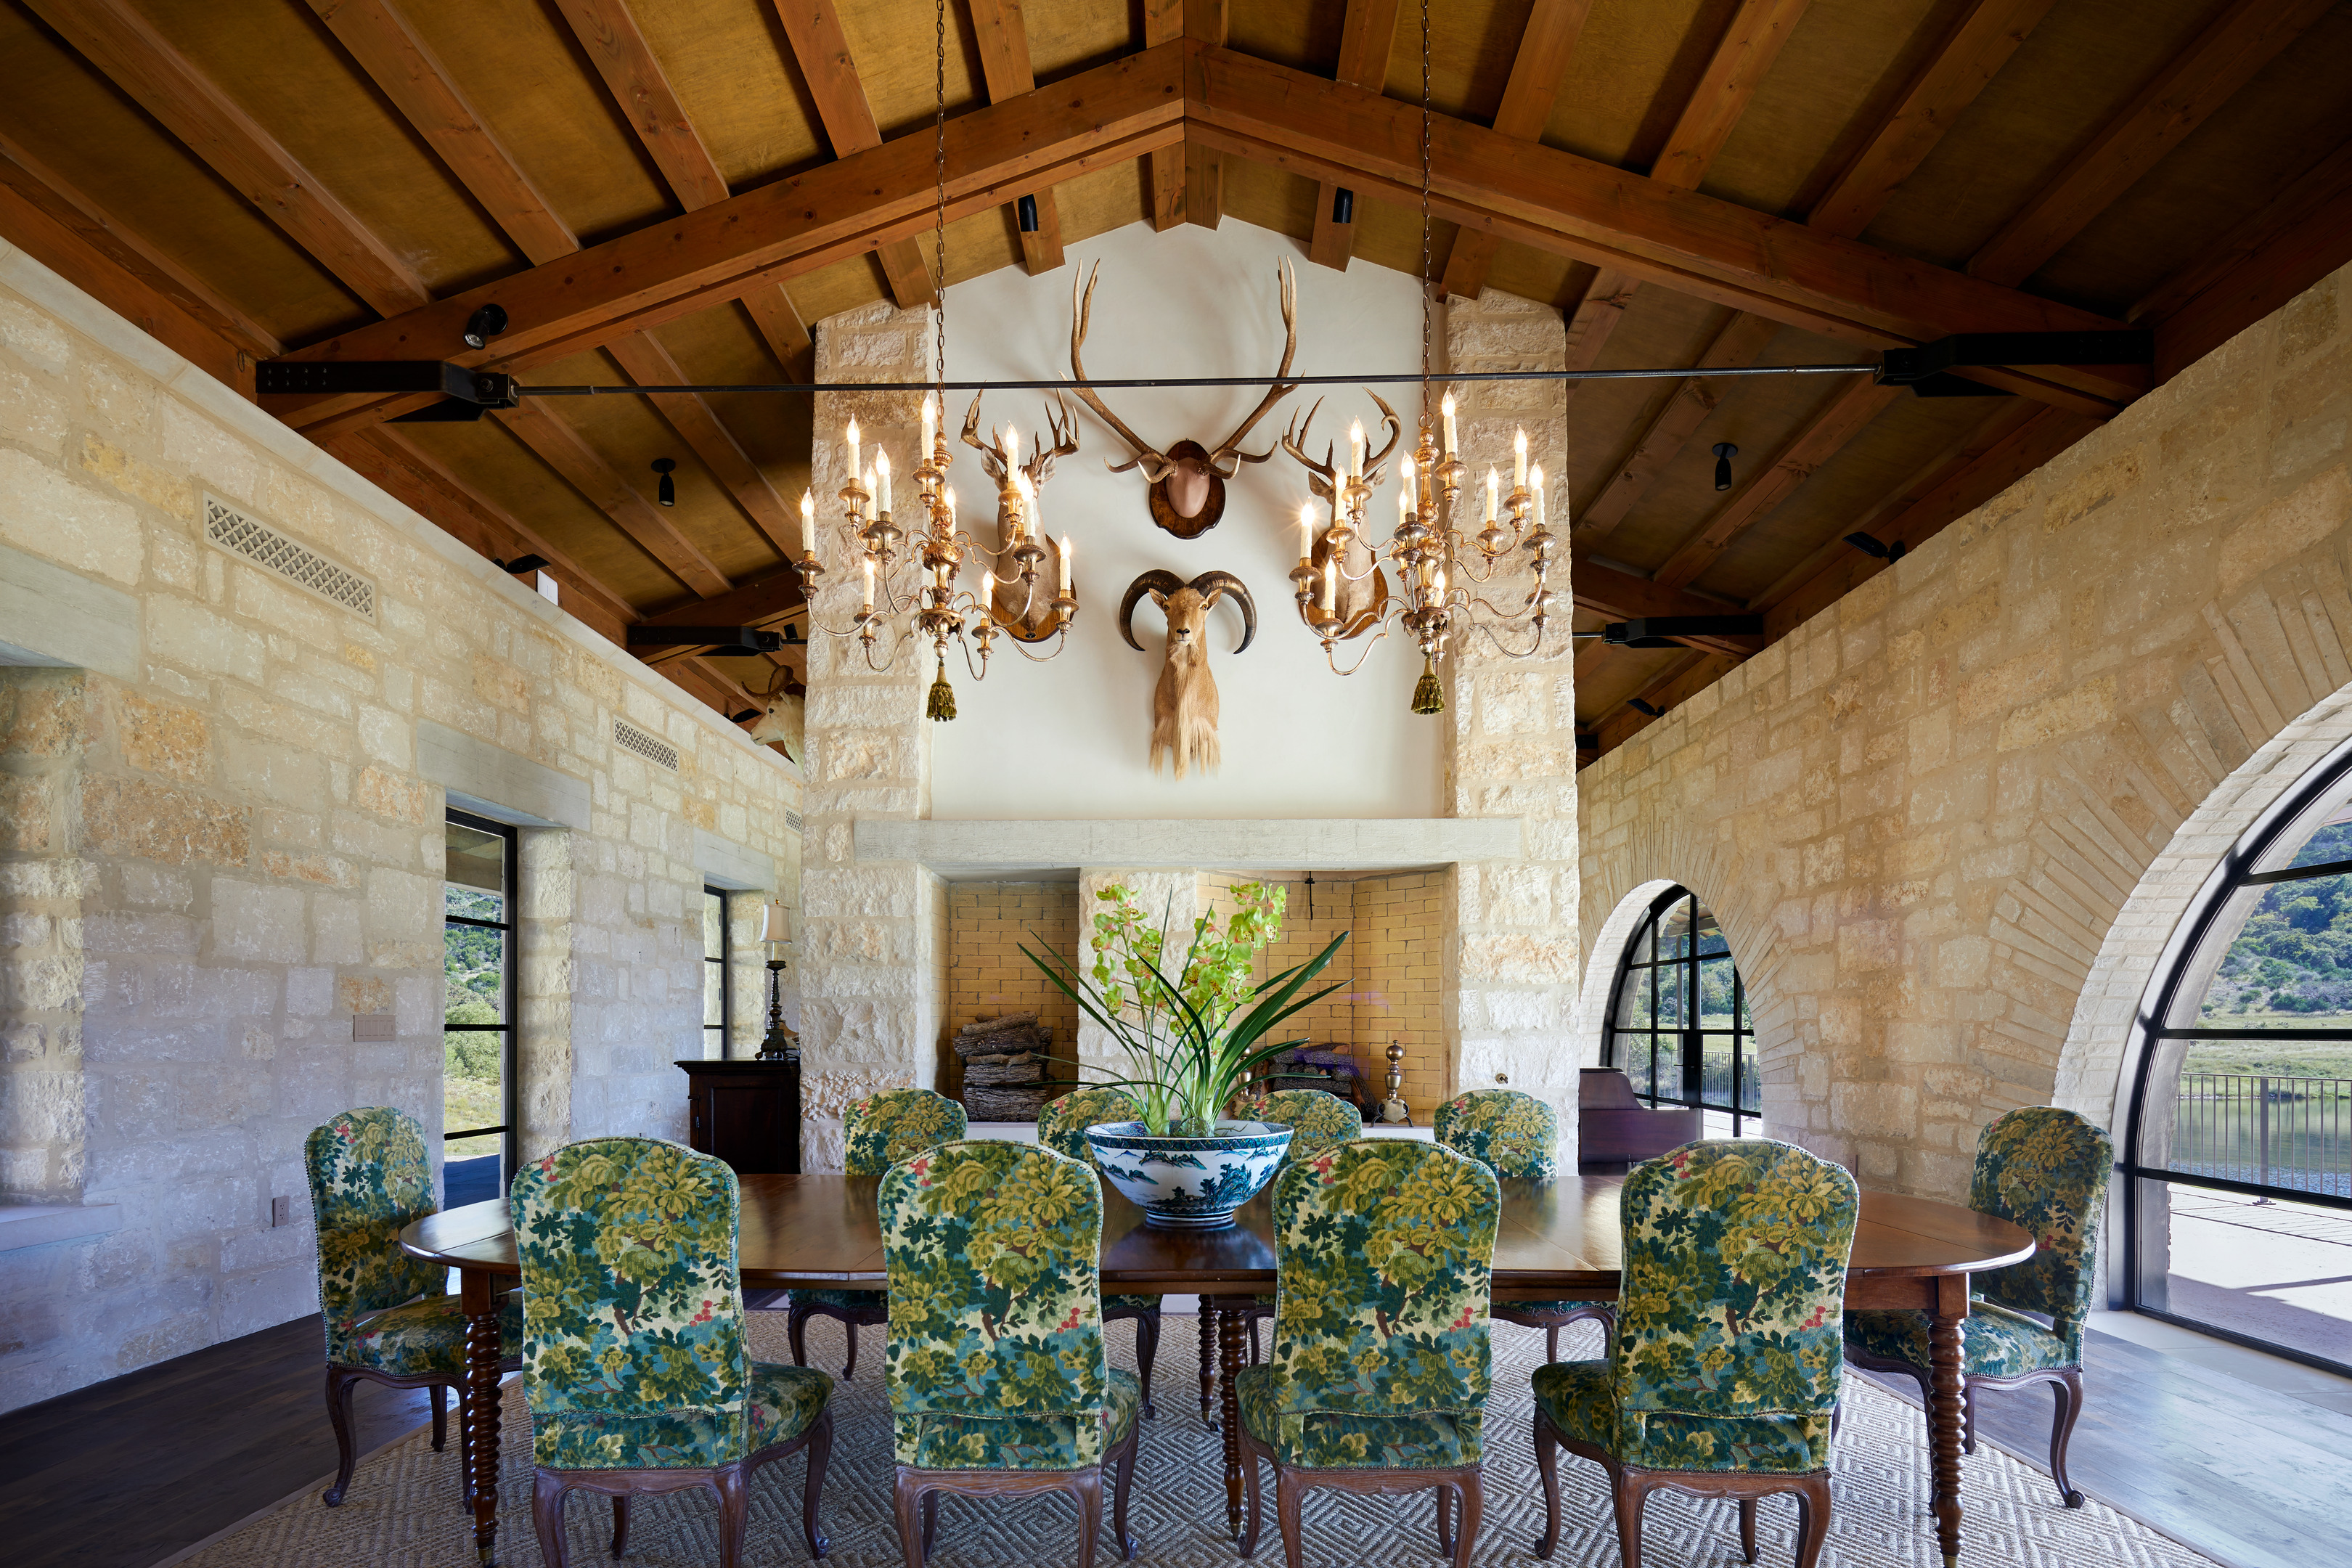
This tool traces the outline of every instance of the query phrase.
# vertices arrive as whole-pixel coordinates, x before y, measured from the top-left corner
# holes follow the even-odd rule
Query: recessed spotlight
[[[1730,442],[1720,442],[1713,446],[1713,453],[1717,460],[1714,474],[1713,487],[1717,492],[1728,490],[1733,486],[1730,459],[1738,455],[1738,447]]]
[[[676,488],[671,476],[677,466],[674,459],[665,458],[655,460],[650,467],[659,477],[656,500],[662,507],[674,507],[676,503]]]

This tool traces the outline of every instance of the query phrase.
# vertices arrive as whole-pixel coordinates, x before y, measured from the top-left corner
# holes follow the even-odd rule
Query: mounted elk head
[[[747,734],[754,744],[780,746],[794,763],[804,762],[804,721],[805,689],[788,667],[778,666],[767,689],[753,693],[764,701],[764,710],[751,725]]]
[[[1358,636],[1377,623],[1389,594],[1388,583],[1362,531],[1351,531],[1340,564],[1334,609],[1342,625],[1335,635],[1342,639]],[[1339,497],[1347,474],[1337,466],[1333,445],[1327,443],[1326,458],[1318,462],[1307,449],[1312,421],[1321,404],[1319,399],[1302,420],[1286,428],[1279,446],[1307,471],[1310,492],[1326,504],[1326,516],[1315,531],[1311,563],[1317,575],[1317,594],[1331,555],[1329,510],[1335,497]],[[1386,401],[1366,390],[1380,409],[1387,434],[1386,443],[1365,458],[1364,482],[1376,487],[1383,479],[1385,463],[1400,441],[1402,428],[1399,416]]]
[[[1065,395],[1046,404],[1047,428],[1053,443],[1049,447],[1045,436],[1035,437],[1032,457],[1018,462],[1019,430],[1001,432],[992,426],[986,444],[977,436],[982,394],[976,395],[962,427],[961,440],[980,451],[983,468],[998,488],[996,550],[1011,547],[1012,521],[1017,492],[1013,475],[1024,476],[1032,496],[1039,498],[1058,458],[1074,454],[1080,448],[1073,412]],[[1051,602],[1060,569],[1060,545],[1030,518],[1028,531],[1044,552],[1037,562],[1034,591],[1020,581],[1003,582],[994,574],[1011,564],[1001,562],[991,577],[992,614],[999,626],[1022,642],[1041,642],[1054,635],[1059,624]]]
[[[1286,331],[1286,343],[1274,383],[1257,406],[1213,449],[1186,438],[1161,452],[1140,439],[1093,390],[1081,388],[1078,395],[1129,446],[1136,455],[1126,463],[1108,465],[1114,474],[1139,467],[1150,484],[1149,501],[1156,524],[1179,538],[1192,539],[1218,524],[1225,503],[1225,483],[1243,463],[1262,463],[1273,455],[1273,448],[1253,455],[1240,448],[1251,431],[1297,385],[1282,382],[1291,369],[1297,348],[1296,277],[1286,262],[1281,269],[1281,303]],[[1074,316],[1070,359],[1074,379],[1088,380],[1080,353],[1088,328],[1092,296],[1100,263],[1088,272],[1082,299],[1074,278]]]
[[[1245,629],[1234,653],[1246,650],[1257,630],[1255,605],[1247,587],[1230,573],[1212,570],[1186,583],[1171,572],[1158,569],[1139,575],[1128,588],[1119,611],[1118,626],[1130,647],[1144,652],[1134,635],[1130,617],[1139,599],[1148,594],[1165,614],[1168,631],[1163,664],[1153,695],[1150,765],[1155,773],[1172,756],[1175,777],[1182,780],[1191,765],[1213,771],[1220,764],[1218,691],[1208,665],[1207,630],[1210,613],[1224,596],[1231,595],[1243,614]]]

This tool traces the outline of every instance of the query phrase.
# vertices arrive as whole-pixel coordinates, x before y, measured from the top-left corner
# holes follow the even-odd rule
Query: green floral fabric
[[[1085,1163],[1038,1145],[975,1141],[950,1142],[893,1167],[881,1181],[878,1200],[888,1280],[889,1341],[886,1366],[898,1462],[925,1468],[1065,1470],[1097,1464],[1139,1402],[1139,1388],[1106,1366],[1097,1279],[1102,1208],[1100,1180]]]
[[[1144,1112],[1139,1102],[1123,1089],[1113,1088],[1088,1088],[1059,1097],[1041,1108],[1038,1121],[1038,1142],[1055,1152],[1100,1168],[1092,1148],[1084,1136],[1087,1127],[1100,1123],[1139,1120]]]
[[[1274,1336],[1251,1426],[1286,1464],[1318,1468],[1469,1464],[1480,1458],[1482,1420],[1491,1378],[1489,1302],[1492,1252],[1499,1216],[1499,1191],[1494,1173],[1477,1161],[1437,1146],[1403,1141],[1367,1140],[1347,1143],[1285,1171],[1275,1182],[1277,1289]]]
[[[1433,1133],[1438,1143],[1485,1163],[1500,1177],[1550,1182],[1558,1178],[1559,1115],[1548,1102],[1517,1090],[1490,1089],[1467,1092],[1439,1107],[1433,1118]]]
[[[1536,1394],[1560,1430],[1606,1448],[1624,1463],[1656,1469],[1808,1471],[1826,1467],[1831,1417],[1840,1392],[1844,1278],[1859,1209],[1859,1192],[1850,1173],[1794,1146],[1765,1140],[1696,1142],[1635,1167],[1621,1193],[1623,1268],[1617,1322],[1606,1363],[1554,1363],[1535,1374]],[[1606,1384],[1603,1398],[1586,1380]]]
[[[1963,1375],[2001,1377],[2079,1364],[2080,1337],[2072,1342],[2023,1315],[1992,1303],[1976,1302],[1963,1323]],[[1925,1368],[1931,1366],[1930,1316],[1922,1310],[1878,1310],[1848,1312],[1843,1333],[1848,1348]]]
[[[964,1137],[968,1126],[965,1110],[960,1103],[925,1089],[884,1090],[850,1103],[845,1109],[845,1173],[873,1177],[924,1151]]]
[[[534,1458],[551,1468],[673,1468],[729,1464],[803,1432],[824,1406],[833,1384],[821,1371],[750,1362],[745,1344],[737,1254],[740,1204],[736,1176],[723,1162],[657,1139],[621,1137],[572,1143],[522,1168],[509,1197],[525,1298],[524,1383],[533,1418]]]
[[[1354,1105],[1326,1091],[1315,1089],[1289,1089],[1272,1092],[1251,1103],[1244,1111],[1248,1119],[1293,1129],[1293,1138],[1283,1157],[1283,1167],[1314,1157],[1363,1135],[1361,1114]]]
[[[1995,1121],[1980,1136],[1969,1197],[1970,1208],[2012,1221],[2034,1234],[2036,1254],[2024,1263],[1972,1278],[1972,1296],[2020,1310],[2049,1315],[2055,1333],[2067,1345],[2067,1365],[2079,1363],[2094,1284],[2097,1238],[2115,1150],[2106,1132],[2074,1112],[2050,1106],[2013,1110]]]
[[[397,1234],[411,1223],[437,1212],[421,1126],[415,1118],[394,1109],[379,1107],[348,1110],[312,1131],[305,1141],[306,1170],[315,1215],[319,1288],[329,1361],[406,1376],[464,1373],[464,1323],[457,1299],[446,1295],[446,1270],[403,1254]],[[520,1354],[520,1321],[509,1317],[502,1354]]]

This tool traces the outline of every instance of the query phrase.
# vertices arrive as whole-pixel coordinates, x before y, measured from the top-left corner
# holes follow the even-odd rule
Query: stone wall
[[[0,1407],[15,1406],[312,1310],[316,1301],[302,1137],[339,1110],[383,1103],[415,1112],[439,1150],[442,1016],[442,759],[461,755],[566,802],[567,825],[526,829],[523,845],[520,1110],[526,1152],[576,1136],[628,1131],[685,1136],[684,1095],[672,1058],[702,1055],[699,904],[707,841],[789,887],[799,781],[791,766],[273,420],[15,251],[0,247],[0,584],[14,609],[0,639],[77,667],[0,670],[0,1198],[111,1209],[112,1234],[0,1252]],[[205,540],[205,493],[375,582],[373,615],[319,597]],[[677,749],[674,773],[614,744],[619,719]],[[355,1042],[353,1013],[393,1014],[394,1039]],[[476,795],[553,820],[488,783]],[[290,1199],[290,1223],[272,1226],[272,1199]]]
[[[2114,1125],[2126,1019],[2180,909],[2250,815],[2345,728],[2336,694],[2352,679],[2352,496],[2345,447],[2352,410],[2352,330],[2340,271],[2157,390],[2095,433],[1639,734],[1582,773],[1583,929],[1596,932],[1623,900],[1657,878],[1686,882],[1716,909],[1746,980],[1758,1029],[1767,1129],[1853,1165],[1866,1183],[1948,1197],[1964,1193],[1977,1131],[2000,1110],[2054,1099]],[[2228,809],[2198,815],[2227,784]],[[2137,889],[2139,915],[2116,929]]]

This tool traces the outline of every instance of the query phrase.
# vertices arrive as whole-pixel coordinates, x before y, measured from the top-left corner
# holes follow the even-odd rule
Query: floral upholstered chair
[[[563,1503],[572,1489],[614,1497],[614,1553],[625,1551],[632,1495],[709,1488],[720,1504],[720,1561],[738,1562],[748,1521],[748,1481],[761,1468],[804,1448],[803,1534],[812,1557],[824,1557],[828,1542],[818,1524],[818,1502],[831,1445],[830,1378],[820,1371],[751,1361],[746,1344],[737,1250],[740,1202],[735,1174],[724,1162],[655,1138],[614,1137],[572,1143],[522,1168],[509,1198],[525,1301],[524,1387],[532,1415],[533,1521],[549,1568],[566,1564]]]
[[[322,1496],[327,1507],[341,1504],[357,1461],[352,1401],[358,1381],[432,1391],[433,1448],[446,1447],[445,1390],[456,1389],[459,1399],[461,1457],[467,1452],[465,1338],[467,1326],[458,1298],[446,1293],[446,1270],[404,1256],[396,1238],[405,1226],[437,1211],[420,1124],[411,1115],[386,1107],[347,1110],[307,1135],[306,1165],[316,1224],[319,1289],[326,1337],[326,1403],[340,1450],[337,1478]],[[501,1356],[510,1368],[522,1349],[520,1298],[509,1298],[501,1320]]]
[[[1100,1521],[1104,1468],[1114,1468],[1114,1534],[1124,1558],[1135,1553],[1125,1521],[1137,1450],[1140,1387],[1134,1375],[1107,1366],[1098,1300],[1102,1184],[1090,1167],[1040,1145],[979,1141],[950,1142],[893,1167],[881,1182],[878,1205],[887,1268],[889,1341],[886,1361],[896,1463],[896,1516],[908,1568],[920,1568],[929,1554],[939,1495],[992,1496],[1066,1490],[1080,1511],[1079,1568],[1091,1568]]]
[[[1142,1109],[1126,1091],[1114,1088],[1082,1089],[1046,1103],[1039,1110],[1038,1140],[1041,1144],[1099,1170],[1098,1161],[1085,1136],[1086,1128],[1098,1123],[1140,1119]],[[1161,1326],[1162,1298],[1157,1294],[1106,1294],[1100,1299],[1103,1321],[1131,1320],[1137,1323],[1137,1356],[1141,1389],[1141,1414],[1146,1419],[1157,1417],[1151,1395],[1153,1370]]]
[[[1647,1494],[1662,1487],[1737,1500],[1746,1561],[1754,1562],[1757,1499],[1793,1491],[1801,1504],[1797,1568],[1814,1568],[1831,1520],[1830,1439],[1842,1374],[1840,1317],[1860,1194],[1849,1173],[1790,1144],[1751,1140],[1696,1142],[1635,1167],[1620,1193],[1623,1283],[1606,1360],[1551,1363],[1534,1373],[1534,1443],[1547,1500],[1547,1529],[1535,1555],[1549,1559],[1559,1537],[1559,1446],[1603,1466],[1611,1479],[1623,1568],[1640,1568],[1640,1530]]]
[[[1293,1129],[1293,1138],[1284,1153],[1281,1167],[1312,1158],[1362,1136],[1362,1113],[1354,1104],[1325,1090],[1290,1089],[1270,1092],[1245,1105],[1244,1113],[1248,1119]],[[1247,1334],[1247,1363],[1260,1364],[1259,1324],[1273,1320],[1277,1298],[1270,1293],[1253,1296],[1241,1308],[1226,1307],[1232,1321]],[[1213,1334],[1207,1311],[1202,1313],[1202,1398],[1204,1421],[1212,1420],[1215,1399],[1216,1360],[1212,1353]]]
[[[1239,1370],[1235,1383],[1248,1500],[1240,1554],[1253,1556],[1261,1527],[1260,1462],[1275,1466],[1277,1521],[1289,1563],[1301,1563],[1300,1518],[1304,1492],[1319,1486],[1368,1493],[1436,1490],[1438,1550],[1467,1568],[1482,1516],[1483,1418],[1491,1380],[1489,1279],[1501,1200],[1494,1173],[1480,1163],[1435,1145],[1401,1140],[1358,1140],[1287,1168],[1274,1182],[1278,1312],[1267,1363]],[[1450,1500],[1462,1503],[1458,1530],[1451,1524]]]
[[[1433,1122],[1436,1142],[1486,1163],[1502,1179],[1520,1178],[1549,1184],[1558,1179],[1559,1114],[1549,1103],[1518,1090],[1496,1089],[1467,1092],[1439,1107]],[[1559,1360],[1559,1335],[1563,1327],[1582,1320],[1610,1322],[1613,1313],[1607,1303],[1560,1300],[1503,1302],[1493,1307],[1494,1319],[1547,1331],[1547,1361]]]
[[[964,1136],[968,1125],[965,1109],[956,1101],[924,1089],[884,1090],[850,1103],[845,1110],[845,1175],[879,1177],[892,1165],[921,1151]],[[848,1342],[845,1378],[855,1377],[859,1325],[880,1325],[887,1321],[884,1293],[878,1290],[794,1288],[790,1293],[787,1315],[788,1338],[794,1364],[805,1366],[805,1322],[810,1316],[830,1317],[844,1323]]]
[[[2084,1398],[2081,1366],[2106,1184],[2115,1161],[2112,1142],[2105,1131],[2069,1110],[2041,1106],[2015,1110],[1998,1118],[1980,1135],[1969,1196],[1971,1209],[2017,1223],[2034,1234],[2038,1250],[2027,1262],[1971,1278],[1970,1314],[1963,1321],[1964,1452],[1974,1452],[1977,1393],[1980,1387],[2014,1388],[2047,1381],[2056,1395],[2050,1454],[2051,1473],[2066,1508],[2081,1508],[2084,1497],[2067,1480],[2066,1451]],[[1845,1358],[1857,1366],[1907,1374],[1920,1384],[1924,1403],[1931,1376],[1929,1320],[1922,1311],[1881,1310],[1850,1312],[1845,1319]]]

